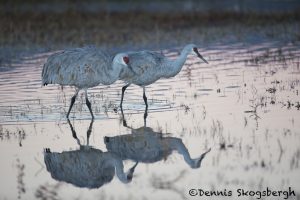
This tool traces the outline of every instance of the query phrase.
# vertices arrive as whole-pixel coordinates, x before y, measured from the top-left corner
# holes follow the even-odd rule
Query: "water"
[[[123,107],[127,127],[123,125],[123,118],[118,106],[123,82],[118,82],[110,86],[99,86],[88,91],[96,119],[91,123],[89,111],[84,103],[84,94],[80,93],[68,123],[65,117],[74,88],[54,86],[41,87],[40,75],[43,63],[52,52],[27,57],[12,66],[0,68],[0,148],[1,162],[0,179],[2,199],[129,199],[194,199],[188,193],[191,188],[220,191],[233,190],[233,196],[237,197],[236,189],[242,188],[246,190],[263,190],[268,187],[274,190],[286,190],[289,186],[299,195],[300,124],[299,105],[300,74],[299,63],[300,47],[293,44],[264,43],[255,45],[217,45],[199,50],[208,61],[208,65],[191,56],[183,69],[175,78],[158,81],[147,88],[149,109],[147,118],[144,122],[144,104],[142,96],[142,89],[136,86],[130,86],[126,91]],[[79,183],[83,184],[83,175],[90,173],[101,176],[101,170],[92,165],[84,164],[84,159],[91,155],[95,160],[106,154],[110,161],[116,154],[126,171],[135,165],[135,161],[127,159],[123,160],[114,152],[108,151],[104,137],[120,138],[120,151],[126,154],[126,148],[137,158],[147,154],[137,165],[130,183],[124,184],[116,175],[98,189],[79,188],[57,177],[53,178],[44,161],[44,152],[47,147],[52,153],[77,152],[77,165],[66,159],[56,165],[62,166],[72,166],[68,170],[55,172],[62,175],[74,169],[73,175],[81,176]],[[183,158],[189,154],[191,158],[197,158],[211,148],[203,159],[200,168],[194,168]],[[177,49],[165,51],[169,57],[177,57]],[[85,155],[80,161],[80,154]],[[161,148],[161,156],[157,150]],[[153,160],[146,160],[152,156]]]

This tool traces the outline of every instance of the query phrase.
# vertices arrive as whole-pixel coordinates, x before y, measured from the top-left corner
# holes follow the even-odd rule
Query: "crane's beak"
[[[138,162],[136,162],[134,166],[130,168],[128,172],[127,173],[127,179],[128,181],[132,181],[133,175],[135,169],[138,164]]]
[[[195,52],[199,58],[203,60],[207,65],[208,63],[198,51],[196,48]]]

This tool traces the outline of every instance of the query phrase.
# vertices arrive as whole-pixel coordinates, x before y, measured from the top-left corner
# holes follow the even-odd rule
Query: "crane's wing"
[[[122,70],[120,74],[120,79],[123,80],[128,80],[137,76],[139,76],[150,71],[155,71],[155,68],[160,65],[163,60],[164,60],[164,56],[160,53],[148,51],[140,51],[138,52],[130,52],[128,53],[129,57],[129,64],[132,69],[135,73],[135,74],[127,68]]]
[[[106,164],[108,160],[104,155],[106,155],[101,150],[90,148],[92,149],[69,151],[65,151],[61,153],[51,152],[44,152],[44,160],[47,170],[51,175],[55,179],[61,181],[67,182],[79,187],[95,188],[99,188],[104,184],[109,182],[113,179],[115,171],[114,167]]]
[[[66,50],[62,52],[54,54],[49,57],[47,61],[44,65],[42,73],[42,84],[45,85],[53,83],[64,85],[72,85],[80,87],[91,87],[99,84],[97,81],[99,80],[99,76],[107,77],[105,73],[111,68],[111,64],[112,60],[111,56],[104,52],[94,47],[83,47],[74,49]]]

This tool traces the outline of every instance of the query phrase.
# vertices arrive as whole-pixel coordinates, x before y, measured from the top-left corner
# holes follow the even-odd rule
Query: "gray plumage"
[[[176,76],[181,70],[186,60],[188,55],[192,53],[197,56],[205,62],[208,63],[199,53],[197,48],[195,44],[190,44],[185,46],[180,55],[177,59],[171,60],[162,54],[160,53],[148,51],[132,52],[128,52],[130,62],[128,63],[132,69],[137,74],[135,74],[127,69],[123,69],[120,74],[120,79],[127,83],[122,89],[122,93],[120,105],[122,109],[122,104],[124,96],[124,93],[126,89],[130,84],[134,84],[143,87],[143,96],[146,106],[146,110],[148,106],[145,91],[145,86],[149,85],[162,78],[168,78]]]
[[[114,166],[106,163],[110,158],[110,157],[99,150],[90,148],[91,149],[71,151],[67,152],[57,153],[52,153],[46,152],[44,155],[44,160],[46,165],[47,171],[51,173],[52,178],[72,184],[78,187],[97,188],[101,187],[104,184],[109,182],[113,179],[115,171]]]
[[[138,52],[128,52],[128,53],[130,59],[130,63],[129,64],[136,73],[137,74],[141,74],[137,76],[134,76],[133,72],[125,69],[122,70],[120,74],[120,79],[128,83],[132,83],[142,87],[153,83],[164,76],[165,72],[164,72],[167,67],[165,64],[168,60],[167,59],[163,54],[155,52],[147,51],[142,51]]]
[[[51,175],[56,180],[65,182],[70,183],[78,187],[94,188],[98,188],[105,184],[110,182],[113,178],[115,174],[115,170],[120,181],[127,183],[131,181],[133,172],[137,164],[135,164],[126,174],[123,170],[123,164],[121,159],[117,156],[112,153],[108,152],[102,152],[101,150],[82,146],[80,150],[69,151],[65,151],[61,153],[52,152],[48,149],[44,154],[44,161],[46,165],[47,170]]]
[[[54,54],[49,57],[44,65],[42,72],[42,85],[53,84],[58,84],[63,86],[67,85],[76,87],[76,92],[72,99],[70,107],[67,116],[68,117],[72,107],[74,103],[79,90],[83,89],[85,90],[86,102],[92,116],[94,118],[91,108],[90,102],[88,101],[87,94],[87,89],[96,86],[100,84],[108,85],[113,83],[117,80],[122,69],[128,68],[128,54],[118,54],[114,57],[107,53],[95,47],[84,47],[74,49],[66,50],[62,52]]]
[[[75,86],[80,89],[85,88],[93,87],[98,85],[101,83],[106,85],[111,84],[117,80],[118,74],[109,73],[113,71],[112,66],[113,57],[107,53],[98,49],[94,47],[85,47],[81,48],[77,48],[63,51],[63,52],[56,53],[50,56],[47,61],[44,65],[42,73],[42,84],[55,84]]]
[[[176,151],[182,155],[183,155],[185,162],[192,168],[199,168],[203,159],[210,149],[204,153],[199,156],[198,158],[192,159],[187,149],[183,143],[181,139],[173,137],[163,137],[161,133],[153,131],[153,129],[148,127],[143,127],[136,129],[132,129],[132,134],[129,134],[112,137],[105,137],[104,140],[108,151],[113,153],[117,155],[123,159],[130,159],[138,162],[151,163],[159,161],[166,158],[174,151]]]
[[[103,152],[99,149],[93,148],[89,145],[89,139],[92,132],[93,120],[91,120],[89,127],[87,131],[86,145],[81,145],[80,141],[77,136],[77,134],[71,123],[68,118],[67,120],[71,130],[74,140],[75,138],[81,149],[69,151],[64,151],[60,153],[56,152],[51,152],[49,148],[46,148],[44,152],[44,161],[46,165],[47,170],[51,175],[55,179],[59,181],[63,181],[74,185],[78,187],[97,188],[101,187],[102,185],[110,182],[116,174],[120,181],[127,183],[131,182],[133,176],[134,170],[137,165],[137,163],[132,167],[125,174],[122,159],[115,154],[110,152]]]

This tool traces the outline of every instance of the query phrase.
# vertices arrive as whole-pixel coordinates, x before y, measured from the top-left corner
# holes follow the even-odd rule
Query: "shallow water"
[[[119,104],[122,82],[118,82],[110,86],[100,86],[89,90],[89,95],[95,116],[95,120],[90,127],[90,115],[84,101],[84,94],[80,93],[71,115],[71,124],[76,132],[77,140],[65,117],[74,88],[54,86],[41,87],[40,75],[43,63],[52,52],[27,57],[10,67],[0,67],[0,141],[1,169],[0,173],[1,199],[30,199],[34,198],[51,199],[194,199],[189,194],[189,189],[220,190],[233,190],[233,197],[237,196],[236,189],[241,188],[248,190],[263,190],[268,187],[274,190],[285,190],[291,187],[296,193],[300,193],[299,161],[300,157],[300,119],[299,110],[300,68],[300,47],[293,44],[264,43],[256,45],[217,45],[199,50],[210,64],[208,65],[191,56],[180,73],[172,79],[160,80],[147,88],[149,108],[146,125],[143,119],[144,113],[144,103],[142,97],[142,89],[136,86],[130,86],[126,91],[123,107],[127,126],[123,126]],[[135,147],[150,154],[136,166],[131,183],[122,183],[116,175],[109,181],[97,189],[80,188],[64,181],[59,181],[51,177],[51,169],[46,167],[44,160],[44,149],[49,148],[51,152],[83,151],[90,152],[92,148],[107,152],[104,137],[124,136],[128,138],[119,145],[131,152],[138,157]],[[202,161],[200,168],[193,169],[185,160],[182,145],[186,147],[191,158],[196,158],[211,148]],[[73,163],[74,176],[84,175],[83,169],[98,176],[101,172],[92,167],[86,169],[78,156],[78,166]],[[122,160],[121,156],[114,152],[124,165],[126,171],[134,165],[135,161],[127,159]],[[177,57],[177,49],[164,51],[170,57]],[[181,141],[179,146],[172,146],[166,138],[176,141]],[[61,166],[72,166],[71,161],[65,158]],[[167,150],[163,156],[156,152],[160,147]],[[61,176],[71,169],[56,171]],[[145,161],[152,156],[158,159],[154,161]],[[87,141],[87,129],[92,131]],[[171,153],[167,149],[179,149]]]

